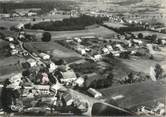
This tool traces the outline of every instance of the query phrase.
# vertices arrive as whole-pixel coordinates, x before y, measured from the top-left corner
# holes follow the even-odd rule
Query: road
[[[109,104],[104,102],[104,100],[100,100],[90,97],[89,96],[74,90],[69,88],[66,88],[66,91],[67,89],[69,93],[75,98],[79,99],[80,101],[84,101],[85,103],[85,100],[88,104],[88,111],[85,113],[83,114],[86,115],[91,116],[92,114],[93,105],[96,103],[100,103],[104,105],[106,105],[116,110],[118,110],[122,112],[129,113],[130,113],[130,112],[126,110],[116,106]],[[46,66],[44,62],[43,63],[42,59],[37,57],[33,55],[27,50],[25,49],[23,45],[24,43],[17,38],[17,40],[19,43],[19,45],[22,51],[25,53],[25,52],[29,54],[27,55],[31,55],[29,56],[37,61],[42,63]],[[62,86],[59,82],[57,82],[61,87],[62,88],[64,89],[66,87]],[[0,91],[1,93],[1,89],[0,87]]]
[[[110,110],[109,111],[115,110],[114,111],[114,115],[110,113],[108,113],[112,116],[118,115],[119,112],[124,113],[128,115],[133,115],[135,114],[131,112],[122,108],[106,103],[105,100],[101,99],[100,100],[98,99],[93,98],[88,96],[84,94],[79,92],[72,89],[68,89],[70,94],[74,97],[79,99],[80,101],[87,102],[88,104],[88,110],[85,114],[84,112],[84,115],[93,116],[92,113],[93,108],[95,108],[94,105],[98,103],[99,104],[100,104],[105,107],[107,106],[108,107],[104,109],[100,107],[98,107],[98,110],[103,111],[107,109],[109,106]],[[103,116],[105,116],[104,114]]]

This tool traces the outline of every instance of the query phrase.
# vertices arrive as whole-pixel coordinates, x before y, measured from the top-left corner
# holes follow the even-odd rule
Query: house
[[[112,52],[113,56],[118,57],[120,56],[120,51],[112,51],[111,54]]]
[[[67,39],[66,42],[69,43],[74,41],[71,39]]]
[[[86,55],[86,49],[85,51],[84,46],[79,45],[78,47],[77,45],[77,51],[82,55]]]
[[[85,48],[86,53],[87,52],[90,52],[92,50],[89,48]]]
[[[48,84],[49,82],[48,74],[44,72],[40,75],[42,75],[42,79],[40,80],[42,80],[41,84]]]
[[[90,88],[88,89],[88,93],[90,93],[93,97],[97,98],[101,98],[102,96],[102,94],[98,91],[96,89]]]
[[[61,82],[68,83],[76,80],[77,78],[75,72],[71,69],[67,69],[69,70],[63,71],[60,72],[62,76],[61,80],[60,78]]]
[[[81,48],[78,48],[78,52],[82,55],[86,55],[86,50]]]
[[[30,65],[32,67],[37,66],[37,61],[33,59],[28,59],[27,61]]]
[[[19,24],[14,27],[19,30],[24,29],[24,24],[22,23]]]
[[[39,56],[40,57],[45,60],[46,60],[50,59],[50,55],[49,55],[45,53],[40,53]]]
[[[9,78],[9,80],[11,84],[8,85],[8,89],[9,88],[17,89],[21,87],[19,86],[21,82],[22,74],[20,73],[16,74],[13,74],[13,76]]]
[[[133,42],[139,45],[142,45],[143,43],[141,40],[133,39]]]
[[[80,77],[76,79],[75,82],[79,87],[83,87],[85,81],[84,78]]]
[[[10,51],[11,55],[15,55],[18,54],[19,51],[17,49],[13,49]]]
[[[162,45],[166,45],[166,40],[164,39],[162,39],[161,42]]]
[[[37,94],[41,95],[48,95],[50,92],[50,86],[48,85],[33,85],[33,89],[37,91],[34,92],[36,92],[35,95],[39,95]],[[37,93],[37,92],[38,92],[39,93]]]
[[[108,48],[103,48],[102,50],[104,54],[109,54],[110,52]]]
[[[75,36],[74,41],[78,42],[76,43],[81,43],[82,41],[80,38],[76,37]]]
[[[113,51],[113,47],[111,45],[107,45],[107,49],[110,51]]]
[[[119,48],[120,51],[125,51],[125,50],[120,44],[116,44],[115,47]]]
[[[20,34],[19,37],[19,39],[25,39],[25,36],[22,34]]]
[[[93,59],[94,61],[98,61],[102,59],[102,55],[98,54],[96,55],[94,55]]]
[[[15,49],[16,48],[14,44],[12,43],[10,43],[9,46],[11,49]]]
[[[14,38],[12,37],[7,37],[4,39],[10,42],[13,42],[14,40]]]
[[[65,87],[61,84],[58,82],[56,82],[56,84],[51,85],[50,90],[54,92],[56,95],[58,91],[62,91],[63,92],[67,90],[66,87]]]
[[[36,16],[38,14],[35,12],[28,12],[27,15],[30,16]]]
[[[1,15],[0,13],[0,18],[9,18],[10,16],[10,14],[5,13],[7,14],[3,13]]]
[[[18,17],[20,15],[16,13],[14,13],[13,12],[12,17]]]
[[[57,64],[56,66],[52,61],[49,65],[49,72],[51,73],[58,68]]]

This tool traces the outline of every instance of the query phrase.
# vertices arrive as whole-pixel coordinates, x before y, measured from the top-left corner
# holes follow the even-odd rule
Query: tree
[[[5,35],[4,34],[0,32],[0,39],[4,39],[5,37]]]
[[[137,37],[142,39],[143,38],[143,34],[141,33],[140,33],[137,35],[139,36]]]
[[[151,37],[151,41],[154,42],[158,41],[157,40],[157,35],[155,34],[154,33]]]
[[[163,70],[161,66],[159,65],[161,64],[156,64],[155,67],[154,72],[155,70],[155,75],[156,79],[158,79],[162,77]]]
[[[42,38],[40,39],[44,42],[49,42],[51,39],[51,34],[48,32],[44,32]]]
[[[163,71],[162,67],[158,64],[157,64],[153,67],[151,67],[150,72],[150,76],[153,81],[157,81],[156,80],[161,78],[162,76]]]

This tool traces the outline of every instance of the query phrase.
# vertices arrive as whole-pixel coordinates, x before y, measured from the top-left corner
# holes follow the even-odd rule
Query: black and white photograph
[[[166,0],[0,0],[0,117],[33,117],[37,116],[48,117],[67,117],[78,116],[82,117],[125,116],[134,117],[145,116],[149,117],[153,116],[162,117],[166,116]]]

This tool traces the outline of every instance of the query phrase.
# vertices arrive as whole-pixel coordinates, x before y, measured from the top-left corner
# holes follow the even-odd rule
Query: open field
[[[0,27],[4,27],[9,28],[12,26],[18,25],[20,23],[26,24],[27,23],[31,23],[33,24],[45,21],[52,21],[50,20],[55,21],[63,20],[64,18],[68,18],[71,16],[67,15],[60,15],[62,14],[51,15],[45,14],[47,15],[38,16],[24,17],[16,17],[8,19],[1,19],[0,23]],[[35,20],[35,21],[32,20],[36,19]]]
[[[108,37],[113,35],[116,34],[115,32],[106,28],[101,26],[99,26],[92,28],[88,28],[84,30],[72,31],[49,31],[52,35],[52,41],[61,39],[74,37],[79,36],[95,35],[100,36]],[[43,32],[44,31],[38,30],[26,30],[27,33],[39,35],[39,39],[40,38]]]
[[[155,64],[160,64],[166,73],[166,47],[160,47],[161,51],[154,51],[153,57],[154,55],[154,60],[147,59],[138,57],[133,57],[130,59],[123,59],[121,60],[123,64],[124,63],[129,69],[133,69],[131,70],[138,72],[143,72],[147,74],[151,73],[150,72],[150,67],[157,65]]]
[[[13,31],[5,30],[1,30],[0,28],[0,33],[4,34],[5,36],[9,36],[16,37],[17,35],[17,33]],[[0,41],[0,43],[1,43],[1,42]]]
[[[127,26],[119,23],[115,23],[107,22],[103,24],[109,27],[116,28],[118,28],[116,29],[123,27],[127,27]]]
[[[153,60],[151,60],[145,59],[147,60],[137,59],[139,58],[136,59],[129,60],[125,59],[127,60],[122,60],[122,62],[128,66],[128,68],[132,69],[134,71],[139,72],[143,72],[147,74],[151,73],[150,72],[150,68],[151,66],[155,66],[156,63],[159,63]]]
[[[14,26],[20,23],[20,21],[15,21],[5,20],[1,20],[0,23],[0,27],[4,27],[9,28],[12,26]]]
[[[42,51],[49,52],[53,57],[60,58],[65,58],[76,57],[80,58],[81,56],[72,50],[66,48],[54,42],[53,43],[51,42],[45,42],[47,43],[41,42],[36,42],[32,43],[27,43],[25,44],[25,48],[31,51],[37,52],[38,54],[38,51]]]
[[[163,79],[163,80],[155,82],[151,81],[147,81],[143,83],[134,84],[121,86],[113,88],[109,88],[101,90],[102,93],[106,96],[108,100],[111,100],[111,98],[120,95],[122,95],[122,97],[121,99],[117,99],[116,101],[120,107],[127,108],[129,109],[130,108],[137,106],[141,106],[146,104],[147,103],[153,103],[156,99],[156,101],[161,99],[162,98],[166,98],[166,79]]]

